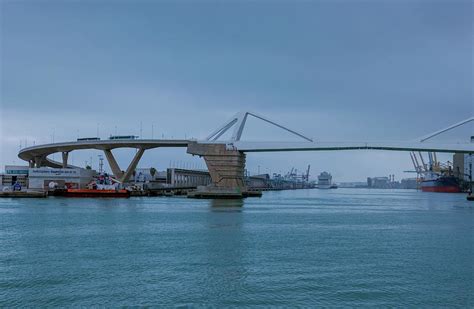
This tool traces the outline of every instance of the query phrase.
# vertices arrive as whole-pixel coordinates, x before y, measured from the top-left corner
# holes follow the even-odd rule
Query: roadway
[[[270,152],[293,151],[330,151],[353,150],[378,150],[401,151],[411,151],[461,153],[474,153],[474,143],[445,143],[423,142],[260,142],[238,141],[231,142],[219,141],[198,141],[198,143],[207,144],[226,144],[237,150],[244,152]],[[53,153],[67,153],[76,150],[90,149],[105,150],[110,150],[118,148],[136,148],[144,150],[163,147],[187,147],[190,142],[197,142],[190,140],[170,140],[158,139],[154,140],[148,139],[129,139],[125,140],[77,141],[39,145],[21,149],[18,155],[21,159],[29,162],[33,161],[37,158],[41,158],[44,165],[52,167],[62,167],[62,163],[46,158]]]
[[[237,150],[244,152],[270,152],[293,151],[330,151],[353,150],[377,150],[400,151],[444,152],[445,153],[474,153],[474,143],[453,143],[431,142],[371,142],[260,142],[236,141],[228,144],[233,146]]]
[[[118,148],[131,148],[150,149],[164,147],[188,147],[189,140],[141,139],[125,139],[123,140],[105,140],[77,141],[47,144],[28,147],[20,150],[18,157],[28,162],[32,162],[39,158],[44,163],[41,165],[58,168],[63,167],[62,163],[46,158],[53,153],[68,153],[75,150],[93,149],[102,150],[110,150]]]

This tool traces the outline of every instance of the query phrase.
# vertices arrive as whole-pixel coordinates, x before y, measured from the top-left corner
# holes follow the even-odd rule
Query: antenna
[[[103,172],[103,156],[99,154],[98,156],[99,158],[99,174],[102,174]]]

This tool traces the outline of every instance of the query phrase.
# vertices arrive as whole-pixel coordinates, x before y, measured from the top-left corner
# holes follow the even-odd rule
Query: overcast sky
[[[140,135],[145,138],[153,138],[203,138],[236,112],[246,110],[254,111],[321,141],[407,140],[421,136],[473,115],[473,1],[229,1],[12,1],[1,2],[1,136],[0,169],[6,164],[23,163],[16,157],[20,146],[62,141],[99,134],[103,139],[114,133]],[[397,179],[413,176],[402,171],[412,169],[409,153],[391,152],[350,151],[344,152],[259,153],[247,155],[247,167],[252,172],[285,172],[294,167],[301,170],[311,163],[313,177],[323,170],[331,171],[335,181],[365,180],[367,176],[395,174]],[[146,153],[139,166],[163,169],[169,165],[198,166],[201,161],[186,154],[184,149],[156,149]],[[251,119],[242,140],[288,140],[291,136]],[[77,166],[88,160],[97,168],[97,151],[80,151],[71,155]],[[465,141],[474,130],[472,125],[439,138]],[[132,156],[132,151],[120,150],[118,154],[119,163],[125,168]]]

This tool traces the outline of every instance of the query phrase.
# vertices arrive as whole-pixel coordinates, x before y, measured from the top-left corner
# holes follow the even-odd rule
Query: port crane
[[[452,174],[453,166],[452,162],[448,161],[446,163],[442,163],[438,160],[435,152],[428,152],[428,164],[426,164],[422,153],[420,152],[417,153],[413,151],[409,154],[414,167],[414,171],[408,171],[417,173],[417,177],[419,181],[421,180],[430,174],[433,175],[448,175]]]
[[[310,166],[309,164],[308,166],[305,173],[303,173],[300,175],[298,175],[298,171],[296,168],[292,167],[290,171],[284,176],[285,179],[294,180],[298,181],[298,180],[309,182]]]
[[[305,177],[305,179],[308,183],[309,181],[310,167],[310,165],[308,165]]]

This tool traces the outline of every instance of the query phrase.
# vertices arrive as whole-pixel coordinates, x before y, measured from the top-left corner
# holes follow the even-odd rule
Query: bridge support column
[[[142,148],[141,147],[135,155],[132,161],[126,171],[120,179],[122,183],[128,181],[132,175],[134,170],[135,170],[138,163],[144,153],[145,149]]]
[[[62,168],[67,168],[67,165],[69,152],[62,152]]]
[[[112,172],[116,179],[119,180],[122,178],[123,174],[123,173],[121,170],[110,149],[106,149],[105,151],[104,149],[104,153],[108,162]]]
[[[207,166],[211,177],[212,183],[211,185],[200,187],[195,191],[190,193],[187,197],[206,198],[240,198],[248,196],[247,188],[244,181],[245,155],[244,153],[234,149],[230,149],[224,144],[199,144],[194,142],[188,144],[187,152],[194,155],[203,156]]]
[[[138,151],[135,155],[132,161],[125,172],[122,172],[117,162],[110,149],[104,150],[105,155],[109,164],[113,174],[116,179],[123,183],[128,181],[132,175],[145,151],[145,149],[140,147]]]
[[[38,156],[39,157],[35,157],[34,160],[34,164],[36,168],[40,168],[42,166],[43,158]]]

